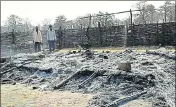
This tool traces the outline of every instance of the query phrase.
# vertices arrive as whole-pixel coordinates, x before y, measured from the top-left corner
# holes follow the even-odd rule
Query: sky
[[[53,23],[55,18],[60,15],[64,15],[66,16],[68,20],[72,20],[79,16],[83,16],[89,13],[93,14],[94,13],[98,13],[99,11],[104,12],[114,13],[115,12],[126,11],[130,9],[135,9],[134,6],[138,1],[1,1],[1,25],[5,24],[4,23],[10,15],[10,14],[14,14],[22,18],[28,18],[34,26],[35,25],[42,24],[43,19],[47,19],[51,20],[51,24]],[[164,1],[148,1],[148,4],[152,4],[157,8],[161,5],[165,4],[164,3]],[[125,18],[126,18],[130,15],[127,13],[122,13],[124,14],[120,14],[116,15],[116,18],[122,19]]]

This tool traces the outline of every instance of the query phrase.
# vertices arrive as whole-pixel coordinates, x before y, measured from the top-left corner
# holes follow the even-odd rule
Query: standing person
[[[49,25],[49,29],[47,33],[47,38],[49,45],[49,50],[50,52],[55,51],[55,47],[56,37],[55,31],[52,29],[52,25]]]
[[[37,52],[41,51],[41,47],[42,39],[41,31],[39,30],[38,26],[36,26],[34,32],[34,36],[33,34],[34,38],[34,44],[35,52]]]

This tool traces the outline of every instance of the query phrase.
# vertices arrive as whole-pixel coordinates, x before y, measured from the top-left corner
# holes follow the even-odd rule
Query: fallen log
[[[92,73],[89,78],[84,81],[80,84],[79,83],[78,88],[82,88],[83,86],[84,85],[91,80],[97,75],[98,71],[97,71],[93,73]]]
[[[147,91],[143,91],[143,92],[130,96],[120,99],[118,99],[104,106],[105,107],[117,107],[124,104],[125,103],[130,101],[136,99],[142,95],[147,93]]]
[[[58,89],[63,86],[71,79],[81,71],[78,71],[74,73],[69,76],[69,77],[62,81],[56,86],[54,86],[54,89]]]

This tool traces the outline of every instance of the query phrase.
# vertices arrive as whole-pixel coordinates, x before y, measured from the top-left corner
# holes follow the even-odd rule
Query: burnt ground
[[[88,93],[95,94],[94,98],[89,101],[88,107],[114,107],[119,106],[136,99],[143,99],[148,100],[152,102],[152,107],[175,107],[175,52],[170,52],[162,48],[157,50],[153,52],[138,52],[130,50],[126,50],[122,52],[118,52],[114,53],[110,52],[104,52],[100,53],[92,52],[84,53],[86,52],[74,52],[62,53],[58,52],[52,53],[44,52],[29,54],[19,54],[14,56],[9,59],[10,63],[6,62],[2,64],[1,69],[1,84],[14,84],[18,83],[23,84],[34,85],[33,89],[38,89],[43,91],[48,90],[68,91],[84,93]],[[118,63],[127,62],[128,60],[131,64],[131,71],[125,71],[118,69]],[[57,85],[67,78],[75,72],[78,72],[70,79],[60,86]],[[85,82],[94,72],[94,74],[90,80]],[[11,68],[13,70],[6,71]],[[127,99],[121,99],[122,97]]]

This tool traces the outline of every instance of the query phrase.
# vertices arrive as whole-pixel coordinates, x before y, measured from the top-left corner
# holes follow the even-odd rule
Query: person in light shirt
[[[41,51],[42,37],[41,31],[39,30],[38,26],[36,26],[33,34],[34,40],[34,46],[35,52],[37,52]]]
[[[47,32],[47,38],[49,46],[49,51],[51,52],[55,51],[55,47],[56,37],[55,31],[52,29],[52,25],[49,25],[49,30]]]

